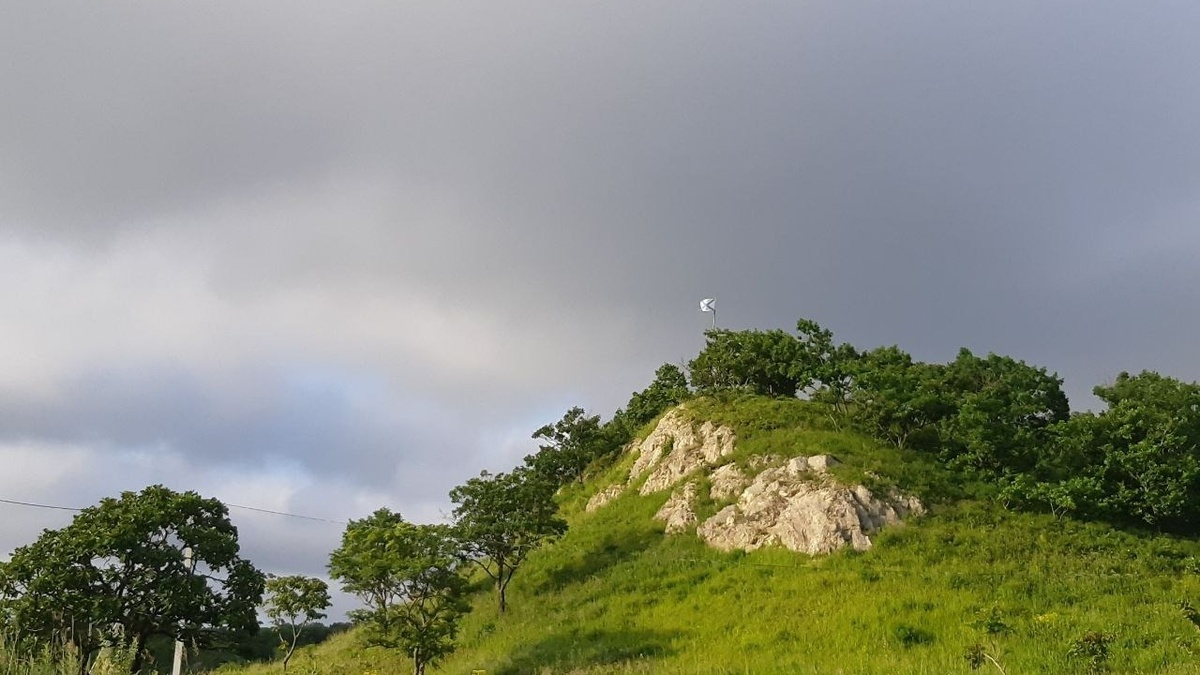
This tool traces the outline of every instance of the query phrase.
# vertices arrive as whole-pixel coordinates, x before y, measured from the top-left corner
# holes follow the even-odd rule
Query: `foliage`
[[[796,338],[782,330],[760,331],[737,331],[722,329],[711,329],[705,332],[707,346],[688,365],[691,383],[698,391],[709,394],[724,390],[742,390],[768,396],[795,396],[800,383],[797,377],[796,361],[800,352]]]
[[[381,509],[365,519],[350,522],[343,536],[342,545],[332,553],[329,568],[332,576],[342,581],[343,589],[358,596],[369,608],[351,614],[355,620],[362,623],[368,644],[400,649],[411,658],[415,673],[422,675],[426,667],[452,653],[461,617],[469,608],[464,598],[467,583],[460,566],[457,545],[448,528],[440,525],[414,525],[387,509]]]
[[[1089,631],[1075,640],[1068,652],[1069,656],[1084,662],[1089,675],[1097,675],[1107,671],[1109,648],[1113,640],[1113,636],[1103,632]]]
[[[544,425],[534,432],[533,438],[542,441],[538,452],[525,458],[526,467],[543,479],[557,486],[561,486],[576,480],[581,480],[585,470],[594,459],[608,453],[617,447],[601,425],[599,416],[588,416],[581,407],[573,407],[556,423]]]
[[[800,389],[811,389],[815,398],[832,404],[840,412],[844,412],[849,397],[852,378],[857,370],[858,352],[851,344],[834,344],[832,332],[822,327],[815,320],[800,318],[797,323],[797,350],[791,372]]]
[[[297,647],[300,636],[306,625],[326,616],[322,610],[327,609],[331,603],[327,584],[321,579],[299,575],[277,576],[272,575],[267,578],[265,586],[267,595],[264,606],[265,613],[275,627],[284,654],[282,661],[282,671],[286,673],[289,662]]]
[[[566,531],[566,524],[558,515],[553,497],[555,486],[537,473],[528,470],[516,469],[510,473],[490,474],[485,471],[452,490],[450,497],[454,503],[455,533],[467,558],[478,565],[495,582],[501,614],[506,610],[506,590],[513,576],[531,552],[543,544],[560,536]]]
[[[633,393],[626,406],[615,413],[611,424],[619,435],[622,443],[632,438],[637,430],[654,419],[664,411],[687,400],[691,396],[686,377],[679,367],[668,363],[659,367],[655,373],[655,380],[643,391]]]
[[[942,380],[943,392],[949,397],[953,412],[942,421],[943,456],[955,465],[997,474],[1007,471],[1023,472],[1031,470],[1037,463],[1039,449],[1050,439],[1049,426],[1067,419],[1069,415],[1068,401],[1061,388],[1062,381],[1057,376],[1009,357],[990,354],[983,359],[962,348],[955,360],[944,368]]]
[[[141,669],[150,636],[163,635],[197,645],[209,644],[217,626],[245,632],[258,629],[255,612],[263,590],[263,575],[240,556],[236,528],[230,523],[226,507],[219,500],[203,498],[193,492],[177,493],[156,484],[137,493],[125,492],[118,499],[108,498],[80,512],[65,529],[45,531],[34,543],[17,549],[0,568],[0,592],[5,610],[24,634],[44,644],[64,642],[77,646],[84,662],[104,645],[134,648],[131,673]],[[184,549],[191,547],[196,564],[193,572],[184,563]]]
[[[1108,409],[1098,414],[1080,414],[1054,428],[1053,439],[1042,448],[1045,458],[1036,477],[1014,483],[1008,491],[1020,502],[1082,516],[1106,518],[1115,522],[1131,522],[1183,533],[1196,533],[1200,527],[1200,387],[1147,371],[1135,377],[1123,372],[1111,386],[1095,387],[1095,394],[1108,404]]]
[[[951,413],[951,406],[941,385],[943,370],[941,366],[915,362],[910,355],[893,346],[879,348],[862,354],[856,365],[851,392],[854,404],[849,413],[856,427],[873,436],[902,448],[917,434],[934,426]]]

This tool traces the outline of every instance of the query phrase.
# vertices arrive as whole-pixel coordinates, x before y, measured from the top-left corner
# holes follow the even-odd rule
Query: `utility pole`
[[[175,643],[174,657],[173,662],[172,675],[181,675],[184,649],[184,644],[181,639],[177,639]],[[185,569],[190,573],[193,568],[193,550],[189,547],[184,547],[183,552]]]

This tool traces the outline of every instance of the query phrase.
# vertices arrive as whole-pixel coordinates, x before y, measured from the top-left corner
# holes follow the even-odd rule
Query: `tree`
[[[955,464],[996,474],[1006,472],[1022,473],[1030,470],[1038,463],[1038,450],[1046,445],[1050,438],[1049,428],[1069,418],[1068,400],[1061,388],[1062,380],[1045,370],[1005,356],[990,354],[985,358],[977,357],[964,347],[953,362],[943,369],[942,387],[954,411],[940,424],[945,456]]]
[[[725,390],[740,389],[767,396],[795,397],[800,382],[797,378],[795,365],[798,355],[798,343],[793,336],[783,330],[757,331],[736,331],[721,329],[711,329],[705,332],[707,346],[688,365],[692,383],[701,393],[712,393]]]
[[[452,490],[451,499],[457,505],[454,512],[456,534],[465,557],[480,566],[496,585],[500,614],[506,610],[506,589],[513,576],[530,552],[564,533],[568,525],[557,516],[557,507],[553,499],[555,486],[534,472],[524,469],[517,469],[510,473],[490,474],[485,471]]]
[[[799,389],[813,389],[813,398],[831,403],[838,412],[845,412],[852,378],[855,371],[858,354],[856,349],[848,343],[834,344],[832,332],[820,326],[816,321],[802,318],[797,321],[796,353],[790,372]],[[822,387],[814,387],[818,382]]]
[[[423,675],[425,668],[453,651],[460,619],[470,609],[465,600],[467,582],[463,574],[457,544],[448,527],[440,525],[414,525],[387,509],[380,509],[368,518],[350,522],[343,536],[342,545],[332,553],[329,568],[331,575],[341,581],[343,589],[358,596],[369,608],[351,613],[355,621],[363,623],[368,644],[401,649],[412,657],[415,675]]]
[[[137,493],[125,492],[118,499],[108,498],[78,513],[66,528],[45,531],[34,543],[17,549],[0,568],[0,599],[22,632],[43,641],[68,640],[83,653],[81,670],[86,670],[88,658],[103,645],[135,650],[131,672],[138,672],[144,663],[148,638],[159,634],[200,646],[208,645],[215,629],[223,627],[242,633],[257,630],[256,609],[263,593],[264,575],[240,557],[236,529],[229,520],[227,508],[217,499],[206,499],[193,492],[178,493],[156,484]],[[184,548],[191,548],[195,567],[190,571],[184,561]]]
[[[621,444],[632,438],[639,428],[648,423],[664,411],[687,400],[691,396],[685,375],[679,367],[669,363],[661,366],[656,371],[654,381],[643,391],[633,393],[626,406],[615,414],[612,423],[619,430]]]
[[[282,669],[286,674],[289,661],[296,650],[301,633],[306,625],[326,616],[322,610],[329,608],[331,602],[327,583],[318,578],[294,575],[276,577],[272,575],[267,578],[265,586],[267,594],[265,605],[266,616],[273,622],[283,652]]]
[[[893,346],[875,349],[861,355],[851,389],[853,404],[850,413],[855,424],[865,432],[903,448],[915,434],[931,428],[951,411],[940,386],[941,367],[913,361],[910,355]]]
[[[599,416],[587,416],[583,408],[573,406],[557,423],[545,425],[535,431],[532,437],[543,442],[538,452],[525,458],[525,465],[534,472],[557,486],[562,486],[574,480],[581,480],[585,470],[592,460],[610,451],[610,439],[601,426]]]
[[[1131,520],[1158,528],[1185,533],[1196,533],[1200,522],[1200,385],[1182,382],[1150,371],[1134,376],[1122,372],[1111,386],[1096,386],[1093,392],[1109,406],[1098,415],[1077,415],[1059,429],[1053,447],[1060,482],[1067,486],[1075,485],[1066,477],[1087,477],[1090,492],[1071,491],[1075,499],[1105,517],[1115,520]]]

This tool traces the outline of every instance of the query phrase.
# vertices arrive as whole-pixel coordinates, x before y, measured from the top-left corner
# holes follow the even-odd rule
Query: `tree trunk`
[[[506,608],[506,590],[507,582],[505,578],[505,570],[502,562],[498,564],[497,570],[496,581],[499,599],[499,614],[504,615]]]

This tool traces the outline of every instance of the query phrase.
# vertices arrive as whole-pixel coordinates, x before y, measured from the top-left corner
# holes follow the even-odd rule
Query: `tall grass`
[[[36,648],[23,644],[12,633],[0,632],[0,675],[78,675],[80,665],[78,652],[68,646]]]

